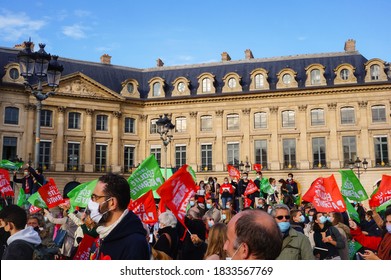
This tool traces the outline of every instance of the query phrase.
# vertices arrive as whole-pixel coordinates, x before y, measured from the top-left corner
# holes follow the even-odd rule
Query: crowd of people
[[[56,209],[45,210],[31,215],[24,209],[16,205],[7,205],[0,213],[0,237],[2,259],[34,259],[34,250],[40,244],[58,248],[55,259],[75,259],[84,260],[101,259],[124,260],[130,259],[145,260],[228,260],[232,259],[303,260],[345,260],[353,258],[349,253],[349,245],[353,239],[361,245],[361,249],[355,254],[355,259],[391,259],[391,207],[381,216],[373,209],[367,210],[359,203],[353,204],[360,216],[360,224],[351,220],[346,212],[342,213],[337,212],[327,213],[318,212],[311,204],[305,201],[298,203],[299,188],[290,172],[287,179],[268,179],[272,191],[264,192],[260,184],[265,180],[260,171],[252,182],[245,171],[239,181],[226,176],[220,185],[215,177],[198,183],[199,189],[189,200],[187,214],[182,225],[169,209],[158,213],[158,222],[153,225],[144,224],[128,207],[130,200],[130,189],[127,180],[120,175],[109,173],[100,177],[86,208],[70,212],[70,204],[63,203]],[[44,179],[41,172],[28,167],[23,179],[14,178],[14,182],[18,182],[31,194],[42,184]],[[249,193],[248,186],[253,182],[255,187]]]

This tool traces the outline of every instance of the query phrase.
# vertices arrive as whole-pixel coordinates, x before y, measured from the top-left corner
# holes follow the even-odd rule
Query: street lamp
[[[354,172],[357,174],[359,180],[360,178],[360,174],[364,173],[359,171],[361,170],[360,169],[364,168],[364,172],[366,171],[368,167],[368,163],[365,157],[364,160],[365,161],[361,161],[358,156],[354,162],[351,158],[349,162],[349,167],[352,171],[355,168],[358,170]]]
[[[245,168],[246,172],[250,172],[250,169],[251,167],[248,160],[248,156],[246,156],[246,161]]]
[[[160,135],[161,140],[163,141],[165,153],[165,180],[167,180],[167,147],[171,141],[173,135],[168,135],[168,134],[171,130],[175,128],[175,125],[172,124],[171,119],[168,115],[169,114],[164,114],[164,118],[161,114],[159,118],[156,122],[157,128]]]
[[[28,87],[37,101],[36,110],[36,132],[34,166],[39,167],[39,156],[40,134],[40,120],[42,105],[42,101],[55,94],[54,90],[58,87],[63,67],[57,60],[59,56],[52,56],[44,50],[46,44],[39,44],[40,49],[36,52],[32,52],[31,47],[33,42],[29,41],[24,43],[25,45],[25,49],[19,52],[17,56],[19,61],[21,76],[23,76],[25,80],[24,84],[27,90]],[[51,92],[43,93],[42,82],[46,76],[48,83],[48,85],[53,88]],[[29,82],[34,75],[38,78],[38,84],[36,90]]]

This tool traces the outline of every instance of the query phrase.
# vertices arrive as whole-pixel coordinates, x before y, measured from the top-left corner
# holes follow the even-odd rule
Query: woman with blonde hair
[[[210,229],[207,242],[207,250],[204,257],[205,260],[225,260],[226,258],[226,253],[224,249],[223,249],[225,241],[226,241],[227,237],[227,225],[223,223],[217,223]]]
[[[225,224],[228,224],[231,219],[233,215],[230,209],[226,208],[228,209],[223,209],[222,211],[220,223],[221,222]]]

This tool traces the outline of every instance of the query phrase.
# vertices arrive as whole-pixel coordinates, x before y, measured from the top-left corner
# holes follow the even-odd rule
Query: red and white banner
[[[371,207],[376,207],[391,199],[391,176],[382,174],[382,178],[378,189],[372,196],[369,201],[370,208]]]
[[[95,237],[95,238],[87,234],[84,234],[83,238],[79,245],[76,253],[74,257],[73,256],[73,260],[89,260],[89,256],[90,254],[91,248],[94,243],[98,238],[99,237]]]
[[[260,190],[258,188],[252,180],[249,180],[249,181],[244,193],[245,197],[246,196],[254,193]]]
[[[255,172],[260,172],[262,169],[262,164],[253,164],[253,170],[257,171]]]
[[[14,197],[14,192],[11,186],[10,182],[9,171],[5,169],[0,169],[0,192],[3,197],[10,196]]]
[[[131,200],[129,204],[128,209],[134,212],[140,219],[143,223],[149,224],[153,224],[157,222],[158,220],[158,216],[154,199],[152,190],[150,190],[136,200],[134,201]]]
[[[48,183],[39,188],[38,191],[41,197],[44,201],[48,207],[49,209],[57,206],[65,202],[55,183],[53,179],[51,178],[50,178]]]
[[[312,203],[315,208],[318,212],[342,212],[346,211],[346,206],[333,174],[330,177],[324,178],[321,177],[316,179],[311,185],[309,189],[301,199]]]
[[[42,208],[37,207],[33,205],[31,205],[29,209],[29,213],[32,214],[34,214],[42,210]]]
[[[244,208],[248,208],[252,206],[251,203],[252,205],[252,200],[246,197],[244,199]]]
[[[240,178],[240,174],[239,170],[234,167],[233,166],[228,164],[227,167],[228,173],[231,178],[236,178],[238,181]]]

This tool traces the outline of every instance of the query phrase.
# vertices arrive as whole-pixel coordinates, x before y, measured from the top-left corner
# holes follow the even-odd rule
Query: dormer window
[[[150,90],[148,94],[149,97],[154,98],[160,98],[165,97],[165,90],[164,92],[165,81],[164,79],[159,77],[155,77],[148,81],[148,82],[150,86]]]
[[[160,89],[161,87],[159,82],[155,82],[153,85],[153,96],[156,97],[157,97],[161,95]]]
[[[269,84],[267,80],[268,78],[268,71],[262,68],[259,68],[254,70],[250,73],[251,75],[250,91],[259,90],[270,89]]]
[[[284,74],[282,79],[284,84],[287,85],[289,85],[291,82],[292,78],[290,74]]]
[[[215,93],[216,91],[215,87],[214,86],[214,82],[215,76],[209,73],[204,73],[198,76],[198,80],[199,86],[197,90],[197,94],[206,94]]]
[[[277,89],[290,88],[294,88],[298,87],[298,84],[295,78],[297,74],[293,69],[288,68],[284,68],[286,69],[283,69],[277,74],[278,80],[276,87]]]
[[[355,70],[355,68],[351,65],[347,63],[343,63],[333,70],[336,76],[334,80],[334,84],[342,84],[353,83],[357,83],[357,79],[354,74]]]
[[[350,71],[347,69],[342,69],[340,72],[340,76],[342,80],[346,80],[345,81],[349,79]]]

